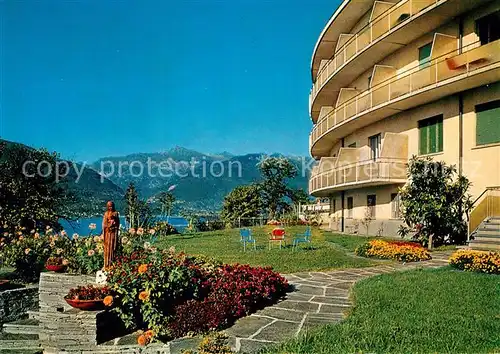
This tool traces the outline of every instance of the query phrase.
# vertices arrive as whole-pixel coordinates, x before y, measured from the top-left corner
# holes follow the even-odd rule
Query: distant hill
[[[91,168],[84,166],[82,171],[82,165],[66,160],[71,166],[69,173],[62,181],[66,182],[69,190],[74,193],[77,198],[77,203],[70,207],[79,211],[81,214],[90,216],[101,213],[104,209],[106,201],[113,200],[117,202],[117,207],[121,208],[124,193],[123,189],[105,177],[101,180],[101,175]],[[5,142],[7,145],[14,144],[21,146],[27,149],[33,149],[31,147],[18,143],[0,139],[0,143]],[[78,175],[77,170],[82,172],[79,180],[77,181]]]
[[[259,181],[261,176],[256,164],[267,155],[260,153],[235,156],[226,152],[218,154],[206,154],[180,147],[176,147],[163,153],[148,153],[134,154],[118,157],[111,157],[100,159],[91,165],[97,171],[103,171],[112,181],[123,189],[126,189],[130,182],[134,183],[141,196],[148,198],[152,198],[160,192],[167,190],[171,185],[176,185],[174,192],[175,198],[191,208],[206,210],[215,210],[221,207],[224,196],[237,186]],[[310,159],[299,157],[287,157],[297,168],[299,172],[297,177],[290,182],[291,187],[307,190],[309,171],[303,171],[303,159],[307,165]],[[149,160],[150,174],[146,169]],[[143,173],[141,173],[139,165],[143,165]],[[284,156],[279,154],[274,154],[270,156]],[[113,169],[114,175],[110,174]],[[210,173],[211,168],[214,173]]]

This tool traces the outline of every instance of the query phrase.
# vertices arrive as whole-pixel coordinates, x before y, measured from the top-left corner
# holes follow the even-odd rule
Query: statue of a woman
[[[104,213],[102,227],[104,239],[104,268],[111,266],[115,256],[117,246],[119,225],[120,225],[119,214],[115,209],[115,205],[112,201],[108,201],[106,206],[107,208],[106,212]]]

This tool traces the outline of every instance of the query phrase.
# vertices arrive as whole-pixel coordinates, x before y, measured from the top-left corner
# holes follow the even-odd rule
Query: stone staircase
[[[494,216],[496,217],[491,217],[483,221],[477,229],[471,236],[471,240],[469,242],[469,247],[476,250],[484,250],[500,252],[500,216]]]
[[[5,354],[29,354],[42,353],[42,348],[41,348],[38,334],[39,332],[38,320],[32,318],[28,318],[12,322],[3,324],[0,334],[0,353]]]

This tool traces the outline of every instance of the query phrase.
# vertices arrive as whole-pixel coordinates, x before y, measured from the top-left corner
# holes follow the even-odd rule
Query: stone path
[[[234,350],[245,352],[254,352],[266,346],[274,344],[299,335],[315,326],[335,323],[342,320],[352,304],[349,298],[350,289],[356,281],[372,276],[399,271],[421,268],[434,268],[447,265],[450,252],[434,252],[432,255],[433,259],[428,261],[404,264],[390,263],[384,265],[365,268],[347,269],[324,272],[307,272],[290,274],[285,276],[296,290],[288,294],[286,298],[278,303],[239,320],[230,328],[225,331],[230,337],[230,343]]]

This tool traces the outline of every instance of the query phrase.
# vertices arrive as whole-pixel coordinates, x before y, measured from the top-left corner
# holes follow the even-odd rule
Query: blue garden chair
[[[256,241],[252,236],[252,234],[251,229],[240,229],[240,242],[242,242],[243,243],[244,251],[246,251],[246,247],[247,243],[253,243],[253,247],[255,251],[256,247]]]
[[[296,247],[301,243],[305,243],[311,245],[311,227],[307,227],[305,232],[300,234],[296,234],[293,240],[293,249],[295,250]]]

